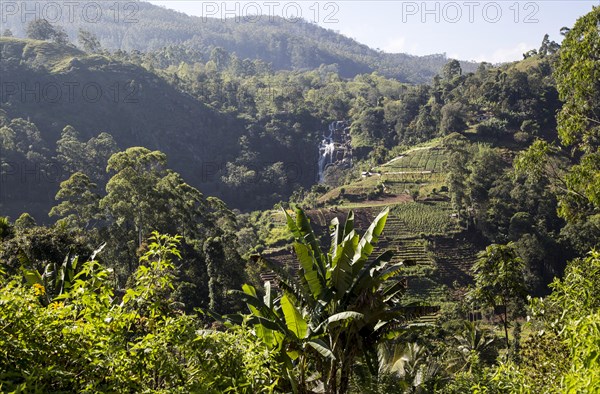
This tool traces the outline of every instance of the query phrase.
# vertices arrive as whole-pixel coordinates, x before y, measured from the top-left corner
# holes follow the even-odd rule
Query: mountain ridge
[[[281,17],[264,18],[251,22],[243,20],[208,18],[189,15],[145,2],[133,2],[137,7],[134,14],[137,23],[116,22],[110,4],[100,3],[104,8],[101,23],[87,23],[76,13],[72,23],[58,22],[65,30],[72,41],[76,40],[78,29],[83,28],[97,35],[103,47],[112,50],[151,52],[160,50],[166,47],[179,47],[188,52],[193,52],[198,61],[206,61],[213,49],[220,48],[243,59],[259,59],[271,64],[274,70],[304,70],[315,69],[322,65],[337,65],[340,76],[347,78],[376,71],[387,77],[391,77],[404,82],[423,83],[431,80],[449,59],[443,54],[420,56],[398,53],[387,53],[379,51],[334,31],[303,20],[292,23]],[[16,36],[25,37],[26,24],[15,15],[7,15],[5,24]],[[461,61],[462,69],[466,72],[475,71],[477,63]],[[190,59],[175,59],[172,64]]]

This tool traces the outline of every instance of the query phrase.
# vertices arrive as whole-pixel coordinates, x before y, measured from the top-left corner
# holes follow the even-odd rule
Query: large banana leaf
[[[28,285],[33,286],[37,284],[44,287],[44,289],[47,290],[47,286],[44,280],[44,278],[37,270],[33,268],[31,261],[24,251],[20,247],[17,253],[17,258],[20,263],[20,269]],[[41,299],[43,304],[48,305],[51,299],[47,291],[46,291]]]
[[[52,262],[47,264],[44,268],[42,275],[43,284],[46,289],[46,293],[54,294],[57,292],[55,286],[57,282],[58,273],[60,269],[57,263]]]
[[[315,333],[321,333],[325,329],[329,329],[334,327],[342,322],[349,322],[355,319],[364,319],[364,314],[358,312],[352,311],[347,311],[343,312],[339,312],[329,317],[324,321],[315,329]]]
[[[296,241],[307,245],[313,253],[317,268],[321,276],[325,277],[325,272],[326,258],[321,249],[318,240],[313,231],[308,218],[302,209],[298,208],[296,210],[296,221],[284,210],[286,217],[288,227],[296,239]]]
[[[28,256],[27,255],[23,250],[24,249],[19,248],[16,255],[21,267],[24,267],[30,269],[32,268],[32,263]]]
[[[269,308],[264,302],[264,301],[257,297],[256,292],[253,286],[245,284],[243,287],[243,291],[235,290],[231,290],[227,293],[234,294],[239,294],[241,299],[245,302],[253,315],[258,316],[264,317],[275,321],[279,318],[275,312],[273,308]]]
[[[301,339],[305,338],[308,330],[308,325],[306,321],[302,316],[300,312],[292,303],[289,299],[285,293],[280,299],[280,303],[285,319],[287,327],[296,337],[296,338]]]
[[[330,224],[331,234],[331,241],[330,254],[335,255],[337,247],[346,237],[350,232],[354,230],[354,212],[350,211],[347,217],[343,228],[340,228],[340,223],[337,217],[333,218]]]
[[[307,342],[308,345],[314,348],[318,352],[325,357],[330,359],[335,360],[335,356],[325,342],[319,339],[315,339]]]
[[[353,271],[354,275],[357,275],[368,259],[378,241],[380,236],[383,232],[389,211],[389,208],[385,208],[382,212],[380,212],[364,234],[360,241],[353,260]]]
[[[335,291],[335,299],[338,300],[342,298],[350,287],[353,281],[352,266],[352,260],[359,242],[359,237],[352,230],[336,250],[336,254],[331,257],[331,284]]]
[[[354,212],[350,211],[346,219],[344,226],[344,231],[342,236],[341,239],[345,238],[345,236],[354,230],[354,222],[355,224],[354,216]]]
[[[361,319],[365,316],[361,313],[353,311],[347,311],[345,312],[340,312],[335,314],[331,316],[327,319],[328,324],[332,324],[337,322],[355,319]]]
[[[387,286],[383,291],[382,294],[384,298],[383,301],[386,303],[392,301],[399,301],[399,297],[405,293],[407,288],[407,284],[405,280],[401,280]]]
[[[248,295],[253,296],[251,297],[257,298],[257,293],[255,288],[254,287],[254,286],[248,284],[244,284],[242,287],[243,292]]]
[[[330,244],[330,254],[335,255],[338,245],[343,241],[344,235],[342,231],[340,231],[340,225],[338,217],[334,217],[330,223],[330,235],[331,239]]]
[[[294,246],[296,254],[301,266],[304,279],[310,290],[312,296],[315,300],[321,298],[323,291],[326,287],[325,279],[320,274],[317,268],[315,259],[308,246],[304,244],[296,242]]]
[[[266,345],[268,346],[281,348],[285,336],[280,330],[279,325],[267,319],[255,316],[256,317],[252,317],[248,320],[248,324],[252,324],[257,337],[261,338]]]
[[[283,341],[284,335],[281,331],[281,327],[278,323],[261,316],[253,315],[246,317],[240,314],[219,315],[211,311],[204,311],[216,320],[232,323],[237,325],[248,324],[253,327],[255,335],[261,339],[266,345],[273,347],[280,347]]]
[[[265,266],[277,274],[279,281],[279,287],[300,301],[304,305],[314,305],[315,302],[310,293],[310,289],[304,287],[298,284],[296,278],[284,269],[277,263],[267,259],[260,255],[255,255],[250,257],[254,261],[259,261],[265,264]]]
[[[23,266],[21,266],[21,270],[26,281],[30,286],[34,286],[32,285],[37,284],[44,286],[44,282],[42,276],[38,271],[33,269],[29,269]]]
[[[266,306],[270,309],[274,308],[273,307],[273,301],[270,281],[267,281],[264,285],[265,290],[265,294],[263,297],[263,301]]]
[[[281,329],[280,325],[276,322],[261,316],[259,316],[253,315],[255,316],[250,316],[247,321],[247,323],[253,325],[257,326],[261,326],[269,330],[274,331],[280,331]]]
[[[268,346],[277,347],[281,347],[286,329],[286,325],[276,313],[273,307],[273,302],[271,294],[270,282],[265,283],[265,295],[262,300],[258,298],[256,290],[253,286],[246,284],[242,287],[243,291],[229,291],[232,293],[236,293],[240,294],[242,299],[247,305],[252,315],[244,319],[243,315],[237,314],[219,316],[213,312],[208,313],[218,320],[225,320],[237,324],[241,324],[245,321],[249,324],[253,326],[256,336],[262,339]]]
[[[56,276],[54,286],[56,295],[60,295],[67,291],[72,286],[76,268],[78,263],[78,257],[71,248],[64,260],[62,264],[56,271]]]
[[[101,245],[96,249],[95,249],[91,255],[89,260],[91,261],[95,261],[96,256],[102,251],[107,244],[105,243],[104,243]]]
[[[389,267],[384,267],[387,268],[379,273],[379,278],[380,282],[390,279],[395,277],[403,272],[404,272],[406,266],[403,262],[399,264],[395,264]]]
[[[377,281],[377,277],[381,269],[385,268],[393,256],[393,252],[388,250],[380,255],[374,260],[365,265],[358,275],[356,275],[349,293],[356,295],[368,288],[372,288],[379,285]]]

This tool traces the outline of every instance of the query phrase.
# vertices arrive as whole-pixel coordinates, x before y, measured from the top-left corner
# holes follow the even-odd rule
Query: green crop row
[[[415,234],[423,233],[428,234],[441,234],[451,232],[458,230],[458,225],[456,219],[452,218],[452,210],[449,203],[438,202],[433,204],[417,203],[412,203],[399,204],[392,209],[393,214],[403,221],[409,231]]]

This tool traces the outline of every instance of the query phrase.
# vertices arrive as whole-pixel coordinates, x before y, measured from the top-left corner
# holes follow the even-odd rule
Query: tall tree
[[[597,82],[600,78],[600,36],[598,32],[598,25],[600,21],[600,7],[594,7],[591,12],[578,19],[573,28],[567,32],[563,42],[559,60],[555,73],[557,87],[560,97],[564,104],[558,115],[558,129],[561,140],[567,146],[573,146],[584,151],[593,152],[600,146],[600,86]]]
[[[26,31],[27,37],[31,39],[42,40],[49,40],[51,39],[58,43],[63,44],[68,43],[68,36],[62,27],[56,27],[51,24],[45,19],[37,19],[30,22],[27,26]]]
[[[91,53],[95,53],[100,51],[101,47],[100,43],[96,35],[86,30],[80,28],[78,32],[78,41],[85,51]]]
[[[445,148],[449,153],[447,162],[445,163],[448,169],[448,174],[447,179],[449,192],[453,207],[461,218],[469,203],[468,198],[467,181],[470,172],[466,164],[470,160],[470,156],[468,141],[462,136],[456,133],[445,138],[444,143]]]
[[[443,66],[442,71],[442,75],[444,79],[449,81],[453,79],[458,76],[462,75],[462,69],[459,61],[454,59],[451,59]]]
[[[58,205],[52,208],[49,213],[50,216],[58,216],[62,218],[67,222],[69,226],[73,226],[83,230],[87,230],[92,225],[93,221],[99,219],[99,208],[100,196],[96,191],[96,184],[92,183],[87,175],[80,172],[76,172],[68,179],[60,183],[60,189],[56,195],[56,200],[62,201]]]
[[[559,136],[563,144],[583,153],[576,157],[576,164],[570,170],[565,178],[567,192],[561,195],[560,214],[571,222],[585,222],[598,221],[600,205],[600,146],[600,84],[600,36],[597,31],[600,20],[600,7],[594,7],[591,12],[578,19],[573,28],[566,33],[560,52],[560,57],[555,72],[558,92],[564,104],[558,115],[557,121]]]
[[[162,178],[167,175],[166,164],[166,156],[158,151],[153,151],[140,147],[134,147],[113,155],[108,162],[107,171],[114,174],[106,185],[106,196],[101,200],[100,205],[117,224],[123,226],[133,226],[137,235],[137,242],[139,246],[156,225],[155,220],[158,213],[158,207],[165,200],[165,196],[161,195],[156,187]],[[163,216],[169,211],[162,211]]]
[[[60,139],[57,142],[57,146],[56,150],[57,154],[56,158],[62,165],[68,174],[72,174],[76,172],[86,172],[84,166],[88,159],[86,153],[85,144],[80,140],[80,136],[76,129],[69,125],[67,125],[62,130]]]
[[[30,22],[27,26],[26,33],[28,38],[32,39],[41,40],[47,40],[51,39],[54,35],[56,31],[54,27],[45,19],[37,19]]]
[[[61,163],[68,174],[72,174],[76,172],[81,172],[87,175],[92,181],[98,183],[101,187],[106,183],[107,179],[106,167],[110,157],[118,151],[117,145],[112,135],[104,132],[95,137],[90,138],[87,142],[82,141],[79,132],[68,124],[61,133],[61,138],[57,141],[56,158]]]
[[[224,235],[220,237],[210,237],[204,242],[203,249],[205,259],[208,278],[209,304],[209,309],[220,312],[223,311],[240,310],[232,305],[235,300],[228,296],[227,294],[230,289],[238,289],[243,285],[244,274],[243,276],[244,267],[242,261],[237,254],[231,247],[234,243],[231,236]]]
[[[510,346],[508,334],[509,320],[509,315],[508,311],[510,303],[516,301],[523,301],[526,289],[524,283],[524,262],[517,256],[512,243],[505,245],[494,244],[486,248],[486,250],[480,253],[476,262],[472,268],[474,274],[475,282],[474,288],[470,291],[469,295],[472,299],[483,303],[483,305],[492,307],[503,306],[503,317],[502,321],[505,333],[506,345],[508,350]]]

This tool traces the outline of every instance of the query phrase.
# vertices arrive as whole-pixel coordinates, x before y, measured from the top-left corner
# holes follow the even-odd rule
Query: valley
[[[340,33],[300,19],[294,24],[280,17],[250,21],[191,16],[142,1],[126,3],[135,11],[136,23],[109,18],[119,4],[83,2],[102,11],[102,17],[91,25],[83,15],[70,20],[20,19],[14,8],[1,15],[0,62],[0,392],[295,393],[580,393],[600,391],[597,357],[600,295],[600,141],[599,136],[600,66],[594,48],[600,47],[600,7],[594,7],[570,28],[562,27],[558,43],[545,33],[538,48],[522,53],[522,60],[495,64],[447,58],[445,54],[419,56],[370,48]]]

